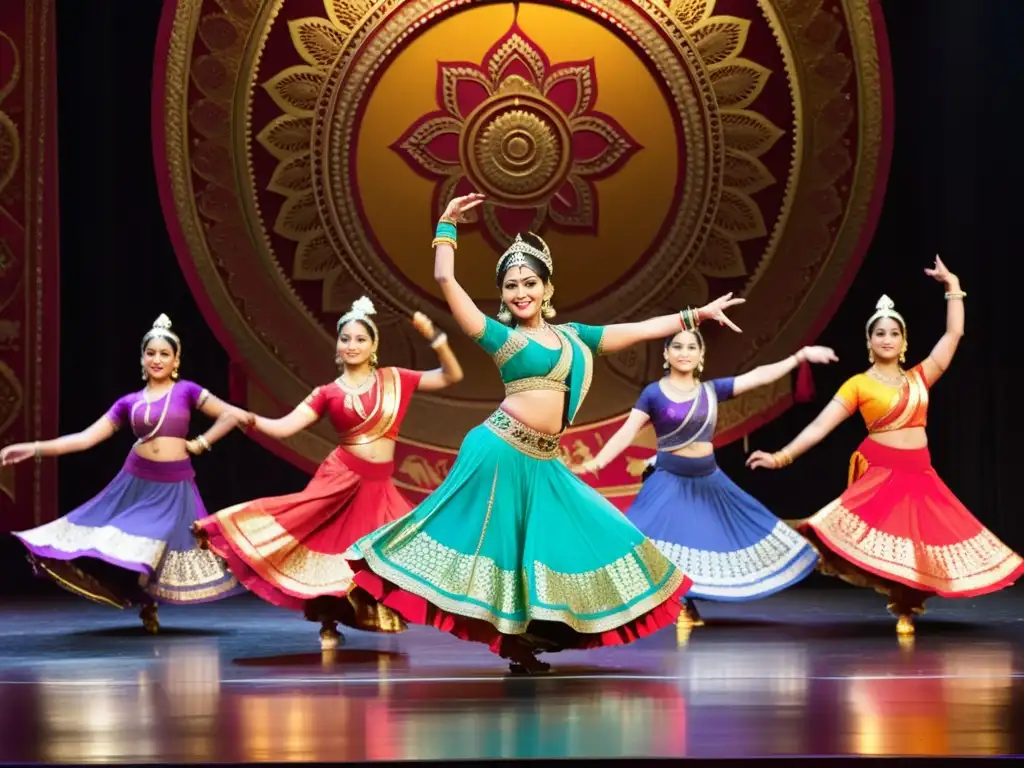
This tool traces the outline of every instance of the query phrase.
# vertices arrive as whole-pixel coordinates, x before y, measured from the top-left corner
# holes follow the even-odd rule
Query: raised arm
[[[809,425],[781,450],[773,454],[755,450],[748,458],[746,464],[751,470],[760,467],[770,469],[779,469],[790,464],[801,455],[816,445],[852,414],[839,400],[833,399]]]
[[[572,467],[572,471],[577,474],[588,472],[596,474],[622,453],[636,438],[640,431],[649,421],[649,415],[641,410],[633,409],[621,427],[608,441],[594,458],[581,464]]]
[[[945,296],[947,304],[946,321],[946,330],[923,363],[921,364],[929,387],[945,372],[952,361],[964,332],[965,321],[964,300],[966,293],[962,291],[958,277],[950,272],[938,256],[936,256],[934,268],[924,270],[927,275],[945,284],[946,291]]]
[[[437,391],[457,383],[463,379],[464,375],[458,360],[449,346],[447,336],[444,332],[437,332],[431,321],[423,314],[418,312],[413,315],[412,324],[428,340],[438,356],[441,368],[424,372],[420,378],[416,391]]]
[[[824,364],[838,361],[837,357],[831,348],[816,346],[802,348],[793,355],[781,361],[755,368],[734,378],[733,395],[737,396],[754,389],[774,382],[789,374],[799,365],[803,362],[818,364]]]
[[[613,353],[642,342],[663,339],[684,330],[688,330],[704,321],[711,319],[728,326],[737,332],[742,332],[724,313],[725,309],[744,303],[746,299],[734,298],[731,292],[700,308],[657,317],[642,321],[605,326],[601,342],[601,348],[604,353]]]
[[[474,337],[482,333],[485,323],[484,315],[469,295],[455,279],[454,268],[457,223],[464,221],[465,213],[481,204],[486,196],[479,194],[472,194],[452,199],[439,222],[434,242],[435,254],[435,266],[434,275],[437,282],[457,324],[467,334]]]
[[[50,457],[85,451],[110,438],[116,432],[117,427],[108,416],[104,415],[85,430],[50,440],[31,443],[18,443],[5,447],[0,453],[0,467],[15,464],[33,456]]]

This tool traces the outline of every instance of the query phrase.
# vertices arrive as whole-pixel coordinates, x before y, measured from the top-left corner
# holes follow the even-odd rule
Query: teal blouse
[[[560,349],[549,349],[529,336],[486,316],[484,329],[475,339],[486,352],[491,355],[500,372],[507,395],[527,391],[544,389],[569,393],[567,423],[572,424],[592,383],[593,365],[593,354],[603,354],[602,341],[605,327],[572,323],[550,326],[556,333],[560,342]]]

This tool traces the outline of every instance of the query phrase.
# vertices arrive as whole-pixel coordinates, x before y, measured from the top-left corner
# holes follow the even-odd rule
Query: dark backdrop
[[[892,52],[896,111],[895,151],[885,203],[877,233],[864,264],[835,317],[817,341],[837,348],[841,364],[816,371],[817,401],[796,408],[750,437],[751,446],[776,450],[810,420],[844,378],[866,366],[863,325],[880,293],[888,293],[908,320],[912,360],[922,358],[942,332],[945,307],[942,287],[922,274],[935,252],[941,253],[967,290],[967,336],[953,366],[935,389],[929,427],[934,465],[957,495],[1011,546],[1024,550],[1024,528],[1017,491],[1016,415],[1011,398],[1011,373],[1024,297],[1009,275],[1017,248],[1016,228],[1024,163],[1013,150],[1014,103],[1024,84],[1024,69],[1015,55],[1024,14],[1021,0],[886,0],[884,8]],[[139,383],[137,342],[159,312],[168,312],[183,340],[183,373],[218,394],[227,394],[227,356],[205,324],[181,274],[167,236],[157,196],[150,145],[151,62],[161,3],[156,0],[57,0],[62,241],[61,431],[76,431],[101,416],[117,397]],[[783,473],[745,471],[741,442],[720,451],[719,460],[727,473],[783,517],[805,516],[835,496],[844,485],[848,455],[864,435],[863,425],[854,417],[820,446]],[[258,495],[290,492],[307,481],[302,473],[235,432],[198,461],[200,487],[211,510]],[[116,473],[129,446],[123,435],[89,452],[60,459],[60,505],[66,511],[95,494]],[[0,544],[0,591],[36,589],[18,547],[6,536]]]

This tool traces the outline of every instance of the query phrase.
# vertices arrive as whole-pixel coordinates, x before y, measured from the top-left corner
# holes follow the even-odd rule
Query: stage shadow
[[[151,635],[141,626],[124,626],[122,627],[110,627],[102,629],[75,631],[69,632],[69,636],[84,638],[88,637],[99,638],[146,638],[156,640],[169,637],[187,637],[191,638],[214,637],[225,637],[236,633],[231,630],[223,630],[182,627],[162,627],[157,635]]]
[[[240,658],[233,659],[232,663],[241,667],[313,667],[357,665],[379,665],[381,661],[386,661],[389,669],[406,669],[410,666],[408,658],[405,654],[369,649],[344,648],[334,651],[328,651],[260,657]]]

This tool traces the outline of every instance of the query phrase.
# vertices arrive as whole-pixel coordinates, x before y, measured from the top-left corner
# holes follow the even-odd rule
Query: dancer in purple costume
[[[682,331],[664,341],[665,377],[645,388],[626,422],[608,441],[595,458],[574,468],[577,473],[600,471],[634,441],[642,428],[649,422],[655,430],[658,451],[652,470],[626,515],[678,568],[694,580],[677,623],[697,627],[703,623],[693,600],[747,601],[765,597],[788,587],[809,575],[819,559],[809,542],[734,483],[717,467],[713,444],[719,403],[782,378],[803,362],[821,364],[836,361],[835,353],[827,347],[806,347],[782,361],[757,368],[739,376],[699,381],[704,366],[705,342],[698,329]]]
[[[12,465],[33,456],[37,459],[84,451],[111,437],[123,426],[131,429],[137,440],[121,471],[103,491],[64,517],[41,526],[14,534],[29,550],[28,558],[38,575],[46,576],[73,593],[119,608],[139,605],[144,628],[153,635],[159,631],[157,602],[188,604],[222,599],[242,590],[221,559],[197,547],[190,526],[207,514],[195,484],[189,454],[199,455],[238,425],[249,421],[248,414],[222,401],[192,381],[178,380],[182,346],[166,315],[161,315],[142,339],[142,376],[147,386],[118,400],[105,415],[84,431],[47,441],[9,445],[0,452],[0,466]],[[193,408],[217,420],[207,432],[191,440],[186,440]]]

